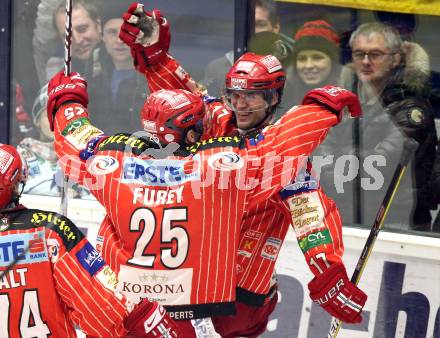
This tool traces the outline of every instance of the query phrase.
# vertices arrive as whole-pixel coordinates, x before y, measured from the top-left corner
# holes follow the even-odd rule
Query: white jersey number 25
[[[148,246],[152,239],[155,233],[160,232],[160,240],[161,244],[160,255],[160,259],[163,265],[168,268],[173,269],[177,268],[182,265],[186,258],[189,250],[189,237],[185,228],[175,223],[188,221],[187,208],[171,208],[163,210],[162,224],[157,225],[156,217],[152,210],[147,208],[139,208],[132,214],[130,222],[130,231],[140,231],[142,223],[144,226],[142,232],[137,240],[135,249],[132,258],[128,260],[128,263],[152,268],[157,254],[147,254]],[[174,255],[170,246],[175,240],[177,249]]]

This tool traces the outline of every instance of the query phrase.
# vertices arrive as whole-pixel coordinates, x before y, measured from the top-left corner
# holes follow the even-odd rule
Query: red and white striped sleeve
[[[255,139],[247,139],[247,146],[249,150],[249,155],[254,156],[259,164],[258,172],[255,176],[258,183],[254,188],[254,196],[253,201],[256,203],[264,200],[280,190],[285,186],[291,183],[296,174],[307,167],[308,158],[314,150],[325,138],[330,128],[338,124],[338,119],[336,115],[323,107],[316,105],[295,106],[273,125],[268,126],[263,130],[261,135]],[[252,163],[247,164],[251,167],[247,169],[252,171]]]
[[[148,68],[145,74],[148,84],[151,93],[163,89],[184,89],[196,93],[200,86],[193,80],[189,73],[186,72],[176,59],[167,54],[167,57],[162,61]]]
[[[89,118],[87,109],[78,103],[70,103],[63,106],[57,111],[54,122],[54,148],[64,173],[70,179],[81,185],[87,186],[85,179],[88,178],[87,182],[93,185],[92,178],[86,171],[86,162],[80,158],[80,152],[85,149],[92,138],[103,136],[103,132],[99,129],[93,126]]]
[[[341,262],[344,249],[342,235],[342,220],[340,214],[334,201],[329,198],[324,192],[317,179],[313,175],[309,175],[311,167],[310,165],[305,175],[298,175],[291,185],[287,186],[280,192],[280,196],[285,209],[290,213],[293,227],[300,248],[312,273],[317,276],[324,272],[331,264]]]
[[[117,337],[126,333],[123,325],[123,321],[127,314],[125,301],[116,291],[117,278],[115,274],[89,242],[84,238],[68,251],[59,236],[53,232],[49,232],[48,241],[51,245],[58,244],[56,256],[52,254],[53,272],[57,290],[68,311],[70,317],[87,335],[96,336]]]

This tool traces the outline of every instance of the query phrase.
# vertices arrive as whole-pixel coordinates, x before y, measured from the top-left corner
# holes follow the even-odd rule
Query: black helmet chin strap
[[[266,111],[266,115],[265,118],[253,129],[257,129],[262,128],[268,125],[271,121],[273,117],[273,114],[275,110],[273,107],[275,106],[270,106],[272,107],[268,107]]]
[[[263,127],[268,124],[273,117],[277,104],[275,104],[271,105],[276,90],[272,89],[264,92],[264,98],[268,105],[268,109],[267,107],[266,112],[265,118],[254,128],[256,129],[262,127]]]
[[[17,185],[21,186],[21,188],[17,187],[14,191],[12,195],[11,202],[15,205],[13,206],[17,206],[19,205],[19,201],[24,190],[25,184],[25,182],[18,182]]]

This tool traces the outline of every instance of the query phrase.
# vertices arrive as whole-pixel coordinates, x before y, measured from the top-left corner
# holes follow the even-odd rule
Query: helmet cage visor
[[[230,89],[226,88],[224,92],[223,99],[224,104],[231,110],[235,112],[253,112],[263,110],[267,110],[271,105],[273,94],[273,90],[252,90]]]

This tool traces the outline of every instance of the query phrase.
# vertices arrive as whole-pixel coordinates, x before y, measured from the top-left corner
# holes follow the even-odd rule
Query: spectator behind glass
[[[61,177],[62,173],[58,165],[54,149],[54,137],[53,133],[50,129],[46,113],[47,101],[47,85],[40,89],[39,93],[33,104],[32,113],[32,118],[35,128],[39,133],[38,139],[29,137],[25,138],[18,144],[17,149],[27,163],[29,172],[27,182],[23,192],[27,194],[37,194],[53,196],[60,196],[60,189],[56,182],[61,182]],[[89,193],[83,188],[76,185],[69,189],[70,196],[76,198],[89,196]]]
[[[225,75],[233,65],[234,61],[234,51],[230,50],[223,56],[209,62],[205,70],[203,84],[207,87],[208,93],[214,96],[221,96],[221,92],[224,86],[224,79]],[[276,8],[276,2],[272,0],[256,0],[255,9],[255,33],[266,31],[277,33],[280,31],[280,26],[279,19]]]
[[[409,225],[412,230],[430,230],[431,215],[429,211],[432,206],[431,187],[429,183],[435,154],[436,133],[431,108],[427,100],[429,92],[429,63],[427,54],[421,47],[415,44],[403,43],[398,32],[391,27],[380,23],[367,23],[358,27],[349,38],[354,63],[343,67],[341,81],[343,86],[358,93],[364,113],[359,122],[359,151],[355,151],[356,139],[356,129],[352,120],[347,120],[332,132],[317,153],[321,155],[334,155],[333,159],[329,157],[323,161],[332,164],[322,167],[321,182],[327,191],[334,190],[328,195],[334,198],[340,207],[343,218],[347,223],[359,223],[371,226],[399,159],[405,139],[411,137],[418,141],[420,145],[403,179],[387,217],[386,223],[397,224],[400,229],[404,225]],[[357,206],[358,202],[360,206],[360,216]],[[360,192],[357,188],[358,183],[361,187]]]
[[[321,87],[329,84],[334,85],[338,83],[341,70],[340,59],[339,37],[336,31],[330,24],[323,20],[305,22],[303,26],[299,28],[294,38],[295,42],[292,60],[292,65],[293,75],[287,85],[286,90],[287,96],[292,102],[286,106],[297,105],[301,103],[304,96],[307,92],[314,88]]]
[[[92,51],[101,40],[102,36],[101,23],[99,12],[98,2],[91,0],[73,0],[72,17],[72,44],[71,48],[72,66],[72,71],[84,72],[86,63],[90,56]],[[49,58],[46,65],[46,82],[56,73],[64,67],[64,49],[65,27],[65,3],[63,0],[55,9],[53,13],[53,24],[57,32],[62,43],[59,44],[59,48],[52,57]]]
[[[294,40],[282,33],[278,33],[267,31],[262,31],[253,35],[248,44],[248,51],[260,55],[267,55],[269,54],[275,56],[281,63],[284,69],[289,69],[292,59],[292,55],[294,48]],[[293,102],[290,95],[291,91],[288,91],[289,95],[283,96],[281,101],[274,112],[272,122],[277,120],[294,105],[298,104],[298,102]],[[293,82],[292,77],[292,72],[286,72],[286,86],[289,88],[287,84]],[[283,91],[286,92],[285,88]]]
[[[88,80],[88,88],[90,96],[94,98],[90,105],[89,109],[97,114],[92,119],[106,134],[110,134],[123,131],[139,130],[139,121],[138,114],[146,97],[146,83],[144,77],[135,71],[130,50],[118,37],[121,24],[123,23],[121,16],[131,3],[130,1],[114,1],[107,3],[102,12],[103,36],[103,42],[94,49],[86,66],[85,76]]]

